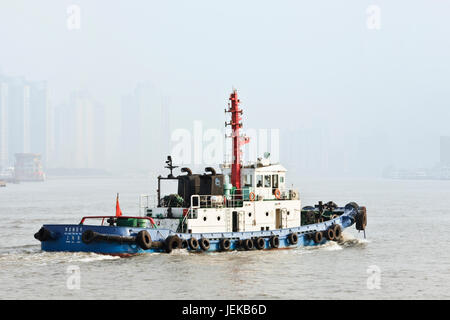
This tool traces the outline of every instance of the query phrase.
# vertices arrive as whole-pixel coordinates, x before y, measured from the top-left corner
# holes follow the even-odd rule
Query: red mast
[[[242,166],[241,161],[241,146],[249,142],[249,138],[244,136],[240,136],[239,129],[242,128],[241,117],[243,110],[239,109],[239,105],[240,101],[237,96],[237,92],[234,88],[229,99],[231,102],[230,108],[226,112],[231,112],[231,121],[224,125],[231,125],[232,129],[232,141],[233,157],[231,175],[231,184],[237,189],[241,189],[241,170],[240,172]]]

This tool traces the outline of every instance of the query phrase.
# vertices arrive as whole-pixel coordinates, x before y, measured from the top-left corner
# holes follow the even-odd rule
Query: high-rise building
[[[105,164],[105,116],[103,106],[98,103],[86,92],[77,91],[72,94],[68,102],[57,106],[54,111],[54,137],[55,151],[53,167],[78,168],[103,168]]]
[[[440,139],[440,164],[444,166],[449,166],[450,164],[450,136],[441,136]]]
[[[30,129],[29,146],[30,152],[42,154],[44,163],[48,158],[48,149],[49,145],[48,141],[50,124],[49,117],[48,89],[46,81],[29,82],[30,92],[30,110],[29,131]]]
[[[9,166],[14,164],[14,155],[17,153],[25,153],[32,152],[42,154],[44,162],[47,158],[48,150],[48,129],[49,125],[48,116],[48,98],[47,85],[45,81],[35,82],[28,81],[23,77],[8,77],[0,75],[0,166]]]
[[[9,166],[8,155],[8,107],[7,103],[8,99],[8,86],[6,82],[0,77],[0,169]]]
[[[30,152],[30,86],[26,80],[22,77],[13,78],[9,81],[8,100],[8,122],[9,126],[8,131],[9,131],[8,138],[8,157],[11,162],[16,153],[26,153]]]
[[[123,159],[123,165],[129,168],[133,168],[139,170],[148,170],[162,164],[167,155],[163,154],[164,150],[168,150],[170,136],[166,136],[169,130],[169,113],[168,104],[163,102],[160,94],[153,85],[146,83],[140,83],[136,87],[133,93],[122,97],[122,112],[121,116],[122,122],[122,128],[121,155],[127,157]]]

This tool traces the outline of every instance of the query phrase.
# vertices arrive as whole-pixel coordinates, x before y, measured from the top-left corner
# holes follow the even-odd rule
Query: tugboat
[[[187,250],[191,252],[204,252],[242,250],[242,251],[293,248],[301,246],[318,246],[330,241],[342,241],[342,230],[355,224],[357,230],[365,232],[367,221],[366,208],[351,202],[341,208],[332,201],[302,208],[298,190],[287,188],[286,183],[286,169],[279,163],[270,163],[269,153],[252,164],[244,165],[241,159],[242,145],[249,142],[248,138],[240,134],[242,109],[240,109],[237,91],[233,90],[230,96],[229,108],[224,111],[231,113],[231,121],[224,125],[231,126],[233,159],[231,163],[224,163],[220,166],[222,173],[217,173],[213,167],[207,167],[204,174],[195,174],[188,168],[181,168],[181,175],[175,176],[172,171],[178,167],[173,165],[172,158],[168,156],[165,167],[171,171],[166,177],[158,176],[158,186],[155,206],[149,206],[149,195],[141,196],[140,207],[144,211],[138,216],[123,216],[117,199],[115,216],[86,216],[77,224],[46,224],[33,236],[41,242],[42,251],[90,252],[123,256],[145,253],[162,252],[169,253],[176,249]],[[177,194],[171,194],[161,197],[161,180],[178,180]],[[98,220],[98,224],[89,223],[93,220]]]

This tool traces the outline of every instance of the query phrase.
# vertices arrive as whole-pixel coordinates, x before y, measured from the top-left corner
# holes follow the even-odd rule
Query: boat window
[[[284,183],[284,176],[280,176],[280,183]]]
[[[262,187],[263,183],[263,176],[261,175],[257,175],[257,187]]]
[[[274,188],[278,188],[278,174],[274,174],[273,176],[272,174],[272,187]]]
[[[271,176],[269,175],[265,175],[264,178],[264,187],[271,187]]]
[[[244,186],[249,187],[253,186],[252,185],[252,175],[250,174],[246,174],[244,177]]]

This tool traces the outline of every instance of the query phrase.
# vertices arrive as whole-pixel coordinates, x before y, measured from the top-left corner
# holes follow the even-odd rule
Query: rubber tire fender
[[[172,250],[181,248],[181,239],[176,235],[170,235],[172,236],[168,236],[165,241],[165,249],[166,253],[171,253],[172,251]]]
[[[143,250],[147,250],[151,248],[152,244],[152,240],[150,235],[146,230],[142,230],[137,234],[136,238],[136,242]]]
[[[93,242],[97,236],[97,233],[89,229],[89,230],[84,231],[82,235],[82,240],[85,244],[89,244]]]
[[[273,236],[269,238],[269,243],[271,247],[272,248],[278,248],[280,243],[279,238],[278,236]]]
[[[318,231],[314,233],[313,238],[314,242],[317,244],[321,243],[321,242],[323,238],[323,233],[320,231]]]
[[[187,249],[189,245],[188,246],[188,241],[186,239],[182,239],[181,242],[181,248],[183,249]]]
[[[334,235],[334,239],[335,241],[339,241],[342,237],[342,229],[340,225],[336,224],[333,228]]]
[[[195,238],[193,237],[188,240],[188,244],[190,248],[190,249],[195,251],[197,250],[199,246],[199,241]]]
[[[290,244],[294,245],[298,243],[298,237],[297,233],[292,233],[288,235],[288,239]]]
[[[231,242],[230,239],[226,238],[224,238],[220,240],[220,247],[222,251],[226,251],[230,250],[231,246]]]
[[[210,246],[210,241],[206,238],[201,238],[200,241],[200,246],[203,251],[205,251],[209,250]]]
[[[367,224],[367,217],[366,208],[364,207],[360,207],[361,211],[358,211],[358,213],[356,216],[355,223],[356,221],[356,229],[360,231],[363,230],[365,230],[365,228]]]
[[[255,238],[255,243],[254,243],[256,248],[259,250],[261,250],[265,248],[265,242],[264,238],[260,237],[259,236],[256,240]]]
[[[42,226],[38,232],[34,234],[35,239],[36,239],[42,242],[49,240],[53,239],[52,238],[50,231],[43,227]]]
[[[325,232],[325,235],[326,239],[331,241],[335,239],[335,236],[333,227],[329,227]]]
[[[250,239],[247,239],[243,240],[243,245],[246,250],[252,250],[254,247],[253,241]]]

